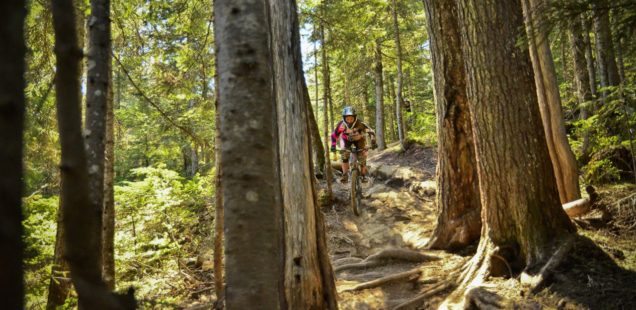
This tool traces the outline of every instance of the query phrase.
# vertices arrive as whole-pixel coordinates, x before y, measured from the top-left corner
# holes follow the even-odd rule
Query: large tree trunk
[[[477,175],[477,168],[468,103],[466,95],[466,82],[455,0],[425,0],[429,34],[430,38],[434,80],[434,92],[436,104],[438,145],[437,184],[438,224],[427,246],[437,249],[455,249],[464,247],[479,239],[481,226],[480,211],[480,199]]]
[[[284,270],[283,216],[278,159],[276,129],[275,95],[273,91],[273,74],[271,60],[268,6],[267,0],[242,0],[236,1],[216,0],[214,4],[216,49],[219,80],[219,104],[218,111],[221,122],[217,124],[220,135],[220,155],[221,191],[224,214],[225,262],[226,280],[225,301],[227,309],[248,309],[256,305],[269,309],[280,309],[285,307],[285,300],[281,290],[284,284],[282,275]]]
[[[399,25],[398,21],[397,10],[397,0],[392,0],[392,12],[394,33],[394,37],[396,45],[396,54],[397,76],[397,87],[395,99],[395,111],[397,127],[398,138],[400,143],[401,148],[404,149],[405,136],[406,130],[404,124],[402,112],[402,100],[403,102],[402,93],[403,89],[402,58],[402,51],[400,39]]]
[[[308,116],[307,120],[311,137],[312,149],[312,154],[316,161],[317,171],[319,175],[324,175],[324,170],[326,163],[325,154],[325,150],[323,146],[316,118],[313,110],[309,93],[304,76],[302,80],[303,94],[303,99],[307,106]]]
[[[91,0],[91,14],[89,18],[88,29],[89,33],[86,88],[85,138],[89,180],[88,189],[91,205],[98,206],[98,225],[93,227],[94,231],[90,233],[100,240],[97,250],[98,266],[102,268],[102,225],[104,198],[104,169],[105,147],[107,108],[110,85],[111,55],[110,20],[110,0]]]
[[[380,43],[379,39],[376,39],[375,44],[375,62],[374,69],[375,91],[375,96],[376,122],[375,127],[377,143],[378,143],[378,148],[380,151],[386,149],[385,134],[384,113],[383,72],[382,57]]]
[[[546,32],[538,23],[542,20],[540,12],[543,8],[538,0],[521,0],[523,7],[528,44],[530,55],[532,61],[539,108],[541,115],[548,148],[559,191],[561,204],[581,198],[578,180],[578,169],[575,157],[569,145],[565,129],[564,121],[555,69]]]
[[[65,258],[65,241],[64,219],[62,207],[63,203],[60,198],[58,212],[56,218],[56,235],[54,253],[54,257],[49,284],[47,303],[47,309],[54,309],[65,304],[66,300],[71,295],[72,285],[70,275],[70,268]],[[86,8],[86,3],[82,0],[73,0],[76,17],[76,33],[79,50],[83,50],[85,46],[86,28],[85,16]],[[83,65],[84,59],[83,54],[79,70],[83,74],[85,66]],[[64,186],[62,180],[60,180],[60,189]]]
[[[600,76],[600,83],[601,87],[616,86],[620,83],[620,79],[616,62],[614,49],[610,25],[608,4],[606,0],[601,0],[594,4],[594,24],[596,44],[596,51],[598,67],[598,72]],[[609,91],[606,89],[602,91],[602,99],[604,103],[607,98]]]
[[[307,106],[303,97],[300,40],[295,3],[285,0],[258,1],[254,0],[231,1],[217,0],[215,4],[216,40],[218,55],[220,132],[223,206],[225,213],[225,236],[226,280],[225,301],[228,309],[249,309],[254,307],[272,309],[337,309],[333,276],[328,258],[323,225],[314,190],[310,140],[307,123]],[[236,130],[242,123],[243,129]]]
[[[61,173],[62,185],[60,198],[62,203],[61,208],[64,221],[65,239],[65,255],[70,266],[73,282],[78,294],[80,309],[99,309],[130,308],[135,306],[131,296],[127,299],[116,297],[108,291],[101,277],[100,255],[101,241],[100,234],[102,205],[96,205],[89,196],[88,169],[81,127],[79,68],[82,53],[77,44],[73,4],[71,0],[54,0],[52,7],[55,36],[55,51],[57,62],[56,96],[59,133],[61,148]]]
[[[527,49],[518,48],[517,41],[522,33],[523,19],[519,1],[468,0],[458,2],[463,55],[467,77],[467,95],[474,135],[482,210],[482,235],[477,252],[463,275],[459,288],[449,301],[466,290],[471,285],[476,285],[488,276],[500,276],[517,273],[525,268],[541,266],[554,250],[555,245],[574,232],[575,228],[562,208],[547,148],[538,107],[532,69]],[[510,272],[503,260],[510,265]]]
[[[24,295],[23,272],[22,212],[21,203],[23,187],[22,179],[23,171],[22,167],[24,115],[25,107],[24,89],[25,59],[26,52],[24,34],[24,22],[26,14],[26,6],[25,1],[3,1],[0,5],[0,37],[2,41],[0,48],[0,146],[0,191],[0,237],[0,298],[5,309],[24,309]]]
[[[313,173],[311,158],[311,142],[307,125],[308,111],[303,92],[303,75],[299,28],[295,0],[270,0],[270,7],[272,27],[272,47],[278,123],[280,174],[285,223],[285,290],[287,306],[291,309],[337,309],[335,283],[326,245],[326,237],[318,203],[314,192]]]
[[[108,92],[106,114],[105,150],[104,173],[104,202],[102,222],[102,248],[103,278],[109,290],[115,290],[115,267],[114,248],[115,226],[115,211],[114,188],[114,162],[115,158],[114,147],[114,94],[112,85],[112,68],[109,69],[109,78],[111,82]]]
[[[586,49],[582,25],[583,24],[577,20],[570,26],[569,35],[569,39],[571,51],[573,56],[574,68],[574,79],[579,105],[580,113],[579,117],[583,120],[588,118],[592,107],[594,98],[590,86],[590,77],[588,71],[586,59]],[[582,138],[581,153],[580,161],[583,163],[587,162],[589,158],[590,133],[587,129],[583,134]]]
[[[322,46],[322,51],[321,55],[322,65],[323,91],[323,118],[326,162],[325,165],[325,173],[327,188],[327,196],[330,201],[333,199],[332,183],[333,177],[333,173],[331,168],[330,147],[330,131],[333,127],[332,123],[330,127],[328,112],[331,112],[331,121],[333,124],[333,112],[329,103],[331,95],[330,94],[330,74],[328,64],[328,58],[325,31],[323,21],[319,23],[320,39]],[[324,17],[324,1],[321,4],[321,12]]]

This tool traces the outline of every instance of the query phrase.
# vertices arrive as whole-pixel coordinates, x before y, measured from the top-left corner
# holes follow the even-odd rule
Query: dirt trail
[[[443,283],[469,259],[475,247],[469,248],[458,254],[426,250],[425,246],[435,226],[436,214],[434,203],[436,189],[434,180],[436,160],[435,149],[414,145],[410,146],[401,154],[394,145],[381,153],[369,154],[370,182],[364,185],[362,206],[360,216],[354,216],[348,204],[348,184],[334,183],[333,191],[337,199],[335,204],[324,209],[330,255],[335,272],[340,309],[391,309]],[[525,292],[517,279],[491,279],[492,290],[510,302],[505,308],[536,309],[636,309],[636,244],[634,235],[612,235],[607,228],[595,230],[584,229],[579,225],[581,238],[577,242],[571,255],[559,268],[556,278],[548,288],[534,295]],[[450,293],[453,287],[441,287],[421,301],[401,309],[435,309]],[[412,256],[425,254],[426,258],[375,259],[373,255],[379,253],[392,255],[385,250],[397,250]],[[372,288],[353,290],[357,285],[382,278],[395,275],[398,279]]]
[[[420,290],[443,280],[447,274],[461,265],[467,258],[439,251],[428,251],[424,248],[435,225],[436,211],[433,203],[435,195],[435,184],[433,180],[435,173],[436,155],[434,149],[417,146],[409,148],[404,153],[400,153],[395,145],[380,154],[370,154],[369,159],[370,176],[369,183],[363,185],[363,198],[360,216],[354,216],[348,204],[348,184],[334,183],[333,191],[339,202],[325,211],[330,252],[336,273],[340,309],[390,309],[417,296]],[[404,253],[419,252],[433,257],[425,262],[415,262],[402,259],[390,259],[370,268],[356,268],[338,271],[339,267],[358,261],[376,253],[393,249],[402,249]],[[375,288],[355,291],[347,291],[357,284],[409,271],[415,269],[421,270],[420,274]],[[419,306],[433,307],[439,303],[444,295],[440,297],[429,299]]]

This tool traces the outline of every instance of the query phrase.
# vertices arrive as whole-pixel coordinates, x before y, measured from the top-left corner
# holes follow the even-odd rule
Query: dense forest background
[[[118,289],[136,287],[136,299],[144,305],[174,307],[210,297],[214,289],[212,271],[215,198],[216,95],[213,15],[211,1],[189,0],[166,1],[112,0],[110,10],[112,37],[112,87],[109,96],[113,103],[114,191],[115,222],[114,249],[115,282]],[[416,0],[324,1],[307,0],[298,2],[305,78],[320,134],[333,128],[344,105],[354,105],[365,122],[383,133],[386,143],[410,141],[432,147],[437,145],[436,119],[430,46],[424,4]],[[636,117],[636,8],[631,1],[623,0],[599,4],[595,1],[553,1],[554,6],[543,8],[541,28],[546,31],[554,62],[568,141],[579,165],[581,186],[590,185],[613,188],[624,188],[635,181]],[[26,124],[24,134],[24,220],[26,309],[39,309],[51,304],[50,288],[66,285],[61,305],[72,308],[77,303],[68,285],[68,272],[55,256],[60,186],[60,145],[55,114],[55,95],[56,63],[51,3],[43,0],[29,1],[25,29],[27,51],[26,90]],[[79,44],[86,52],[91,12],[89,1],[75,0]],[[384,113],[382,129],[378,128],[378,110]],[[85,60],[82,65],[83,72],[96,65]],[[85,96],[87,78],[84,72],[82,91]],[[528,43],[521,37],[518,44]]]

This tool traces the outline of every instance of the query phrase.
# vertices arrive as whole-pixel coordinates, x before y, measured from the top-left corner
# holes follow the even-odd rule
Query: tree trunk
[[[573,56],[574,70],[574,80],[579,104],[580,114],[579,118],[583,120],[588,118],[590,110],[593,105],[593,96],[590,87],[590,77],[587,69],[586,54],[586,49],[582,26],[582,24],[577,20],[570,26],[569,35],[570,48]],[[589,159],[590,132],[587,129],[583,134],[582,140],[580,163],[586,163]]]
[[[331,201],[333,197],[332,185],[333,175],[331,167],[330,148],[330,131],[333,127],[333,125],[330,126],[328,114],[331,111],[331,122],[333,122],[333,112],[329,103],[330,93],[330,76],[328,64],[328,60],[326,40],[324,25],[322,20],[319,25],[320,35],[320,39],[322,46],[322,51],[321,55],[322,61],[323,95],[323,118],[325,146],[325,155],[326,160],[325,167],[325,172],[327,188],[327,196],[329,201]],[[321,4],[321,12],[324,17],[324,1]]]
[[[309,131],[311,136],[311,140],[313,153],[313,157],[315,158],[317,167],[317,171],[319,175],[324,175],[324,170],[326,163],[325,155],[326,153],[321,140],[316,118],[312,107],[311,100],[309,96],[309,92],[303,75],[302,83],[303,91],[303,99],[307,105],[308,116],[307,120],[308,120]]]
[[[60,209],[58,210],[56,218],[57,229],[56,234],[56,239],[54,251],[54,262],[51,271],[51,277],[49,281],[48,298],[46,308],[48,310],[55,310],[60,306],[64,305],[66,300],[69,296],[72,288],[70,273],[70,268],[66,259],[65,258],[65,243],[66,235],[64,221],[64,213],[61,207],[65,205],[60,196],[59,203]],[[60,188],[64,188],[63,180],[60,180]]]
[[[375,63],[374,68],[375,90],[375,96],[376,122],[375,126],[376,136],[379,151],[385,150],[386,146],[385,138],[384,111],[383,75],[383,70],[381,50],[379,38],[375,40]]]
[[[224,214],[225,262],[226,279],[225,302],[227,309],[248,309],[256,305],[269,309],[281,309],[285,307],[285,299],[282,293],[284,249],[283,238],[283,213],[277,152],[276,127],[275,99],[271,59],[268,7],[267,1],[251,0],[230,1],[226,0],[216,0],[214,4],[217,65],[219,80],[219,116],[221,121],[218,125],[221,156],[220,160],[221,190]]]
[[[131,308],[135,306],[131,295],[126,299],[110,294],[101,278],[102,270],[100,265],[101,231],[101,205],[96,205],[89,195],[88,169],[81,127],[79,67],[82,54],[77,44],[73,3],[69,0],[54,0],[52,7],[55,36],[55,51],[57,62],[56,96],[59,137],[61,145],[61,209],[63,213],[65,236],[65,255],[70,266],[73,282],[77,292],[80,309]]]
[[[550,49],[547,35],[544,29],[540,27],[539,22],[542,18],[540,12],[541,7],[540,0],[521,0],[524,12],[526,29],[529,44],[529,51],[533,66],[535,82],[539,107],[541,114],[547,144],[557,183],[561,203],[563,204],[580,198],[580,191],[578,181],[578,169],[576,160],[568,142],[564,121],[555,69]]]
[[[616,60],[618,70],[619,80],[619,84],[624,84],[626,80],[625,71],[625,67],[623,55],[623,42],[622,38],[618,37],[619,38],[615,38],[615,42]]]
[[[319,118],[319,97],[320,89],[319,91],[318,61],[318,53],[317,44],[315,40],[314,43],[314,71],[315,93],[315,102],[313,111],[316,119],[317,124],[319,124],[320,123]],[[315,29],[316,25],[314,25],[314,31],[318,31]],[[325,168],[321,168],[322,171]]]
[[[600,77],[600,83],[601,87],[615,86],[619,85],[620,81],[615,56],[609,18],[609,11],[606,0],[601,0],[593,4],[594,10],[594,23],[598,69]],[[610,92],[606,89],[602,91],[602,99],[604,104]]]
[[[311,143],[307,119],[309,115],[303,92],[303,74],[299,27],[296,3],[292,0],[270,0],[270,7],[272,27],[272,50],[275,86],[278,123],[278,145],[280,165],[280,174],[285,223],[285,272],[284,277],[286,301],[288,309],[337,309],[335,282],[326,245],[324,226],[314,189],[313,165],[311,161]],[[286,45],[291,45],[291,51]]]
[[[219,112],[219,96],[218,92],[219,88],[218,62],[217,60],[216,65],[215,86],[215,127],[216,125],[214,150],[215,156],[215,219],[214,248],[213,258],[214,262],[214,279],[215,291],[217,298],[217,304],[215,309],[224,309],[225,288],[224,284],[225,279],[223,262],[224,258],[223,254],[224,250],[223,246],[224,242],[224,213],[222,181],[221,158],[221,152],[220,147],[221,143],[220,132],[219,128],[221,124],[221,116]]]
[[[393,113],[389,113],[389,127],[391,135],[390,141],[400,140],[397,132],[396,113],[397,109],[396,104],[397,104],[396,97],[395,85],[392,76],[387,74],[389,83],[387,84],[388,89],[388,93],[390,97],[390,110]]]
[[[591,25],[584,19],[586,18],[581,18],[581,22],[583,34],[583,39],[585,50],[585,57],[587,65],[587,69],[589,78],[590,88],[593,98],[597,99],[596,76],[595,63],[593,54],[592,50],[592,45],[590,37],[590,31]]]
[[[24,91],[26,85],[24,80],[26,51],[24,33],[24,24],[26,13],[26,6],[25,1],[3,1],[0,5],[0,37],[2,41],[0,48],[0,116],[0,158],[0,200],[0,231],[0,298],[4,307],[8,309],[24,309],[23,261],[22,261],[24,249],[22,239],[22,212],[21,203],[23,187],[22,177],[23,173],[22,159],[23,155],[23,138],[25,102]]]
[[[402,100],[403,102],[402,94],[403,88],[402,63],[402,51],[400,39],[399,25],[398,21],[397,12],[397,4],[396,0],[392,0],[392,12],[394,33],[394,37],[396,45],[396,53],[397,75],[397,87],[395,101],[395,110],[397,127],[398,137],[400,143],[401,149],[404,149],[405,135],[406,131],[405,131],[403,118],[402,111]]]
[[[424,0],[426,10],[431,47],[437,120],[438,147],[437,186],[438,223],[428,246],[435,249],[456,249],[465,247],[479,239],[481,226],[480,211],[480,199],[477,175],[477,167],[469,109],[466,94],[466,80],[461,46],[456,3],[452,0]]]
[[[463,275],[459,288],[450,298],[448,303],[472,285],[476,285],[488,276],[514,275],[524,268],[535,267],[545,262],[561,240],[573,233],[575,229],[561,205],[557,188],[542,128],[532,70],[527,49],[521,48],[516,44],[523,28],[523,18],[519,1],[469,0],[458,2],[463,55],[467,77],[467,96],[475,144],[482,211],[482,235],[477,252]],[[510,272],[503,260],[510,265]]]
[[[107,108],[110,85],[111,55],[110,22],[110,0],[91,0],[91,14],[88,25],[89,37],[88,48],[86,92],[85,137],[89,184],[88,185],[89,197],[93,206],[97,206],[98,221],[99,225],[92,228],[96,231],[90,232],[100,240],[97,250],[98,259],[97,263],[100,269],[103,268],[102,261],[102,238],[104,203],[104,169],[105,147]]]
[[[362,101],[363,115],[363,119],[367,124],[373,128],[375,128],[375,126],[374,121],[375,121],[371,115],[369,108],[369,98],[368,85],[365,80],[363,83],[364,84],[362,90]]]
[[[115,226],[114,174],[114,163],[115,159],[114,148],[114,94],[112,85],[112,66],[109,71],[109,78],[111,82],[108,92],[106,114],[105,150],[104,173],[104,205],[102,223],[102,246],[103,278],[109,290],[115,290],[115,267],[114,248]]]
[[[70,268],[68,263],[65,258],[65,242],[64,219],[62,207],[63,203],[60,196],[59,202],[59,206],[56,218],[56,235],[54,253],[54,259],[51,272],[51,277],[49,281],[49,285],[47,303],[47,309],[54,309],[65,304],[67,298],[70,296],[72,288],[70,274]],[[73,0],[76,19],[75,23],[78,46],[82,53],[79,68],[80,75],[84,73],[84,59],[83,50],[85,46],[86,28],[85,16],[86,4],[83,0]],[[60,180],[60,188],[64,187],[62,179]],[[80,110],[82,105],[80,97]]]
[[[253,0],[216,0],[215,5],[215,34],[218,54],[220,133],[223,207],[225,212],[225,239],[226,279],[225,302],[228,309],[248,309],[256,307],[270,309],[337,309],[334,280],[327,254],[323,223],[317,205],[312,175],[311,148],[307,122],[307,104],[303,97],[300,40],[295,2],[284,0],[259,1]]]

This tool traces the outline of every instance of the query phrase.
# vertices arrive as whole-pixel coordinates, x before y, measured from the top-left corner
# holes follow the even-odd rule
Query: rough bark
[[[573,56],[574,70],[574,78],[580,113],[579,118],[583,120],[588,118],[592,105],[594,97],[591,89],[590,88],[590,77],[587,66],[586,55],[586,47],[583,32],[582,23],[577,20],[570,26],[569,33],[569,39],[571,52]],[[581,152],[581,163],[587,163],[589,156],[590,135],[589,131],[584,131],[582,139]]]
[[[480,211],[480,199],[477,175],[477,168],[468,101],[466,95],[466,82],[457,15],[457,8],[454,0],[424,0],[426,10],[431,47],[437,120],[438,150],[437,179],[438,188],[436,199],[438,207],[438,220],[436,228],[428,244],[429,248],[442,249],[456,249],[464,247],[479,239],[481,226]]]
[[[462,47],[467,78],[467,95],[474,135],[482,210],[482,235],[477,252],[463,274],[459,289],[451,296],[451,300],[464,293],[471,284],[476,284],[489,276],[509,275],[508,264],[514,274],[527,267],[529,273],[551,256],[559,241],[574,232],[574,227],[562,208],[544,136],[537,100],[532,68],[527,49],[519,48],[517,41],[523,30],[523,19],[520,4],[514,1],[470,0],[458,2]]]
[[[327,250],[324,229],[324,224],[319,216],[320,208],[314,196],[310,133],[307,126],[308,110],[304,95],[303,75],[299,28],[295,0],[270,0],[270,7],[272,27],[272,49],[278,123],[280,174],[285,223],[285,265],[284,282],[287,307],[291,309],[337,309],[335,284]]]
[[[59,133],[61,148],[61,173],[62,185],[60,197],[64,221],[65,239],[65,256],[70,266],[73,283],[78,294],[79,309],[117,309],[134,307],[134,301],[130,295],[126,298],[112,295],[107,289],[101,277],[100,255],[101,241],[100,237],[102,205],[95,205],[89,196],[88,169],[81,126],[79,67],[82,54],[78,47],[77,42],[73,4],[71,0],[54,0],[52,7],[55,36],[55,51],[57,62],[56,96]]]
[[[24,118],[25,104],[24,90],[25,58],[26,52],[24,34],[24,22],[26,14],[26,1],[3,1],[0,5],[0,36],[2,44],[0,48],[0,146],[0,171],[0,237],[0,298],[4,307],[8,309],[24,309],[24,292],[22,258],[23,254],[22,231],[22,214],[21,201],[23,188],[22,181],[23,171],[22,167]]]
[[[383,70],[381,48],[379,39],[376,39],[375,44],[375,61],[374,70],[375,92],[375,96],[376,122],[375,126],[376,136],[379,151],[386,149],[385,135],[384,112],[383,75]]]
[[[323,146],[316,118],[313,109],[307,86],[303,76],[302,82],[303,92],[303,99],[307,106],[308,115],[309,115],[307,119],[311,137],[312,149],[312,153],[314,158],[316,162],[317,172],[320,175],[324,175],[324,170],[326,163],[325,154],[325,150]]]
[[[330,74],[328,64],[328,58],[324,23],[321,21],[319,25],[320,39],[322,46],[321,50],[322,50],[321,56],[322,66],[323,90],[323,121],[325,145],[325,155],[326,160],[325,167],[325,172],[327,188],[327,196],[330,201],[333,196],[332,185],[333,175],[331,167],[331,159],[329,155],[330,147],[330,131],[333,127],[333,123],[330,127],[328,112],[331,111],[331,122],[333,122],[333,112],[329,103],[330,93]],[[324,16],[324,9],[322,8],[323,2],[321,6],[321,10]]]
[[[217,0],[215,4],[216,38],[218,57],[220,127],[222,188],[225,229],[226,282],[225,301],[227,309],[249,309],[254,307],[272,309],[337,309],[333,275],[327,254],[324,229],[314,189],[307,105],[303,95],[299,31],[295,3],[288,0],[257,1],[253,0],[237,1]],[[260,156],[244,156],[256,153]]]
[[[400,39],[400,35],[398,18],[397,9],[397,0],[392,0],[392,11],[394,34],[394,38],[396,45],[396,55],[397,77],[397,86],[395,100],[395,111],[397,127],[398,139],[400,143],[401,148],[404,149],[405,135],[406,132],[403,119],[402,110],[402,105],[403,97],[402,99],[403,84],[402,61],[402,51]]]
[[[115,211],[114,188],[114,166],[115,154],[114,141],[115,137],[114,132],[114,95],[113,88],[111,85],[108,90],[106,113],[105,149],[104,172],[104,202],[102,222],[102,262],[103,278],[106,285],[109,290],[115,290],[115,268],[114,247],[115,225]],[[112,84],[112,70],[109,70],[109,78]]]
[[[600,77],[600,87],[616,86],[620,83],[620,79],[616,62],[612,36],[610,25],[608,4],[606,0],[600,0],[594,4],[594,25],[596,45],[596,51],[598,67],[598,73]],[[605,101],[609,93],[607,89],[602,90],[602,100]]]
[[[549,44],[548,37],[544,28],[540,26],[542,4],[537,0],[521,0],[524,13],[526,30],[528,41],[528,46],[532,63],[539,107],[541,114],[547,144],[559,192],[561,203],[566,203],[580,198],[580,191],[578,181],[578,169],[576,160],[568,141],[564,121],[555,69]]]

